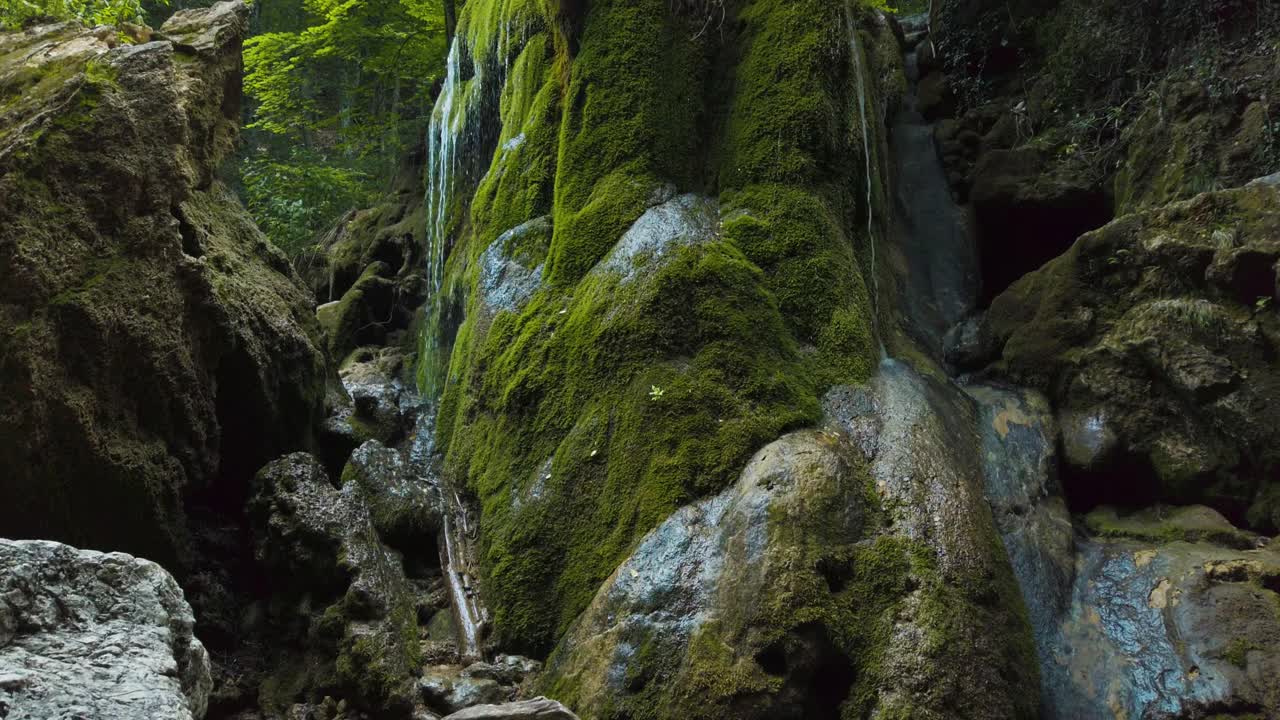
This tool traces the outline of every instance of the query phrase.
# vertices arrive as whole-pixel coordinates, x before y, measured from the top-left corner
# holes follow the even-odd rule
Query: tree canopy
[[[111,24],[139,21],[143,15],[143,0],[4,0],[4,7],[0,9],[0,28],[11,29],[20,28],[28,22],[44,18],[56,20],[78,20],[88,25]],[[167,5],[168,0],[154,0],[156,4]]]
[[[245,47],[245,92],[251,101],[246,137],[248,142],[241,175],[247,201],[268,235],[287,251],[297,252],[346,209],[371,201],[403,152],[420,138],[430,112],[432,90],[443,68],[447,41],[443,0],[288,0],[258,9],[257,28]]]

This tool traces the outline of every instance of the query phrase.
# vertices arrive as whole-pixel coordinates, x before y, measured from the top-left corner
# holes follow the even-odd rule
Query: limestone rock
[[[913,717],[951,717],[958,707],[970,717],[1030,717],[1035,704],[1022,695],[1034,688],[1033,658],[1011,661],[1015,649],[1028,645],[1009,608],[986,609],[940,582],[941,575],[989,583],[991,574],[1009,574],[1004,558],[978,546],[999,548],[979,491],[975,497],[903,465],[890,477],[869,469],[861,451],[890,467],[893,442],[920,418],[885,395],[879,401],[863,395],[844,404],[846,410],[829,430],[795,432],[758,451],[734,487],[711,499],[681,509],[648,535],[603,587],[554,652],[539,686],[592,718],[607,708],[643,707],[655,718],[789,718],[830,717],[877,708],[912,708]],[[917,455],[921,467],[934,468],[953,436],[937,445],[903,445],[902,456]],[[902,509],[891,530],[884,526],[887,505]],[[986,595],[987,604],[1017,603],[1016,597]],[[932,493],[938,502],[909,503],[917,493]],[[992,626],[1016,628],[994,636]],[[954,641],[942,643],[943,625]],[[849,425],[871,430],[870,438]]]
[[[559,703],[543,697],[539,697],[531,700],[495,705],[483,705],[470,708],[447,716],[444,720],[578,720],[577,716]]]
[[[292,639],[305,645],[307,660],[281,661],[283,674],[294,673],[291,662],[316,669],[311,685],[319,688],[337,682],[352,689],[362,708],[389,713],[407,713],[414,695],[412,679],[420,663],[415,602],[399,559],[380,541],[363,491],[354,482],[335,490],[318,460],[301,452],[273,461],[258,474],[249,513],[259,561],[282,581],[275,600],[282,606],[280,623],[294,622],[289,613],[301,612],[304,625],[311,627],[302,638]]]
[[[1158,542],[1120,539],[1083,542],[1069,610],[1063,614],[1055,656],[1060,664],[1048,673],[1055,718],[1125,715],[1129,717],[1190,716],[1228,707],[1247,707],[1267,718],[1280,712],[1280,690],[1273,680],[1280,671],[1280,656],[1274,650],[1280,640],[1280,618],[1275,609],[1280,600],[1280,559],[1274,549],[1242,551],[1204,543]]]
[[[1280,379],[1274,357],[1280,342],[1280,317],[1276,310],[1276,263],[1280,256],[1280,190],[1266,185],[1204,194],[1192,200],[1124,217],[1080,239],[1066,254],[1018,282],[994,301],[986,317],[1003,357],[993,368],[993,374],[1047,391],[1060,417],[1071,479],[1065,483],[1068,499],[1089,508],[1099,503],[1206,503],[1237,521],[1255,517],[1258,531],[1276,530],[1263,505],[1280,472]]]
[[[144,718],[203,719],[212,685],[209,656],[193,633],[194,617],[176,581],[157,564],[125,554],[80,550],[54,542],[0,540],[0,715],[13,720],[41,720],[45,718],[91,717],[97,720],[129,720]]]
[[[385,446],[374,439],[362,444],[353,454],[343,474],[343,484],[353,484],[364,496],[374,525],[381,537],[401,547],[414,542],[427,544],[434,540],[442,525],[443,502],[440,488],[434,478],[426,477],[397,450]]]
[[[239,2],[221,2],[210,8],[178,12],[148,43],[109,47],[112,36],[65,23],[0,34],[0,270],[0,337],[0,463],[7,477],[0,489],[0,523],[10,534],[39,536],[135,552],[166,562],[186,555],[185,498],[222,484],[244,485],[257,467],[277,454],[307,446],[321,415],[326,366],[309,300],[284,256],[270,246],[214,171],[232,148],[239,119],[240,44],[247,27],[247,9]]]

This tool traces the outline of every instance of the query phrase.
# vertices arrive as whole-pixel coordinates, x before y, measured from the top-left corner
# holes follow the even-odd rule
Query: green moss
[[[697,30],[670,12],[666,0],[605,0],[589,4],[580,39],[581,53],[573,59],[561,120],[555,189],[555,236],[548,262],[548,277],[555,286],[566,287],[578,281],[608,250],[641,213],[656,185],[665,180],[688,186],[694,178],[699,143],[698,122],[704,107],[697,79],[704,75],[707,61],[702,43],[689,40]]]
[[[1263,649],[1255,643],[1244,638],[1237,638],[1232,640],[1226,647],[1223,652],[1222,657],[1233,665],[1242,669],[1247,668],[1247,656],[1249,651]]]
[[[1119,515],[1114,508],[1106,507],[1099,508],[1086,515],[1085,523],[1091,532],[1102,537],[1127,538],[1161,543],[1174,542],[1209,542],[1239,549],[1251,549],[1256,546],[1253,535],[1235,528],[1219,514],[1202,506],[1191,506],[1179,508],[1155,508],[1124,516]]]
[[[502,131],[487,173],[453,227],[458,239],[446,268],[448,300],[470,298],[450,354],[437,420],[446,473],[481,504],[482,568],[498,642],[527,651],[546,651],[642,535],[681,505],[724,489],[756,449],[787,431],[818,420],[820,394],[831,384],[866,380],[878,359],[867,278],[871,277],[863,177],[861,129],[848,121],[855,97],[843,7],[815,0],[746,2],[721,33],[697,33],[697,20],[674,12],[666,0],[590,2],[571,39],[563,36],[560,21],[544,17],[515,53],[501,96]],[[675,248],[628,280],[594,268],[654,200],[656,189],[673,185],[679,191],[713,190],[721,195],[724,222],[720,234],[692,247]],[[488,311],[475,299],[479,257],[503,232],[543,214],[551,216],[552,236],[506,250],[525,264],[544,262],[547,283],[519,313]],[[468,3],[461,21],[476,48],[499,23],[497,2]],[[446,363],[424,351],[419,380],[430,391]],[[882,99],[869,79],[871,132],[882,137]],[[428,335],[443,326],[439,315],[425,322]],[[883,201],[883,180],[876,171],[877,202]]]

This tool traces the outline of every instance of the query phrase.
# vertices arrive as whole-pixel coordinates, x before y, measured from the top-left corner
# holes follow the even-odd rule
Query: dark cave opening
[[[1061,485],[1069,510],[1074,514],[1084,514],[1104,505],[1113,506],[1121,510],[1136,510],[1159,502],[1162,496],[1161,482],[1147,459],[1131,453],[1121,453],[1092,468],[1073,467],[1068,463],[1063,463],[1060,470]]]
[[[1038,201],[1012,201],[1007,198],[986,200],[975,198],[982,284],[981,305],[985,306],[1025,275],[1036,270],[1068,250],[1080,235],[1101,227],[1113,219],[1113,211],[1110,203],[1102,191],[1078,190]]]
[[[763,671],[772,676],[784,679],[784,687],[776,696],[777,704],[771,710],[769,717],[781,720],[838,720],[841,716],[841,707],[850,695],[856,676],[853,663],[830,639],[827,628],[821,622],[810,622],[797,627],[756,654],[755,659]]]

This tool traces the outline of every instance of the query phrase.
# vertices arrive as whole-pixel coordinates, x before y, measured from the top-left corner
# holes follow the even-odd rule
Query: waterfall
[[[867,234],[870,250],[870,272],[872,284],[871,296],[873,315],[873,325],[879,325],[879,282],[876,255],[877,247],[874,229],[874,183],[870,136],[871,132],[867,119],[867,95],[865,75],[862,62],[862,50],[858,35],[852,4],[853,0],[845,0],[845,13],[849,31],[850,47],[854,72],[857,84],[858,106],[864,155],[864,168],[866,192]],[[886,355],[881,340],[881,355]]]
[[[479,181],[479,168],[487,168],[501,130],[499,96],[515,55],[531,30],[529,18],[507,17],[507,6],[500,2],[490,9],[499,20],[491,27],[473,34],[463,22],[449,48],[443,85],[431,115],[427,136],[426,227],[427,324],[423,332],[421,371],[423,395],[434,404],[447,366],[446,303],[451,293],[445,270],[454,243],[449,231],[466,207],[465,197]],[[448,477],[442,477],[442,525],[439,544],[441,566],[448,586],[461,656],[469,660],[482,659],[481,641],[488,614],[481,601],[473,569],[475,527],[463,496],[449,485]],[[423,439],[434,454],[432,438]]]
[[[453,42],[448,55],[446,75],[442,89],[431,117],[428,133],[427,239],[428,243],[427,270],[431,298],[438,295],[443,286],[444,266],[447,249],[447,225],[449,218],[448,208],[455,174],[457,140],[464,120],[463,113],[456,112],[461,73],[459,69],[461,40]]]

